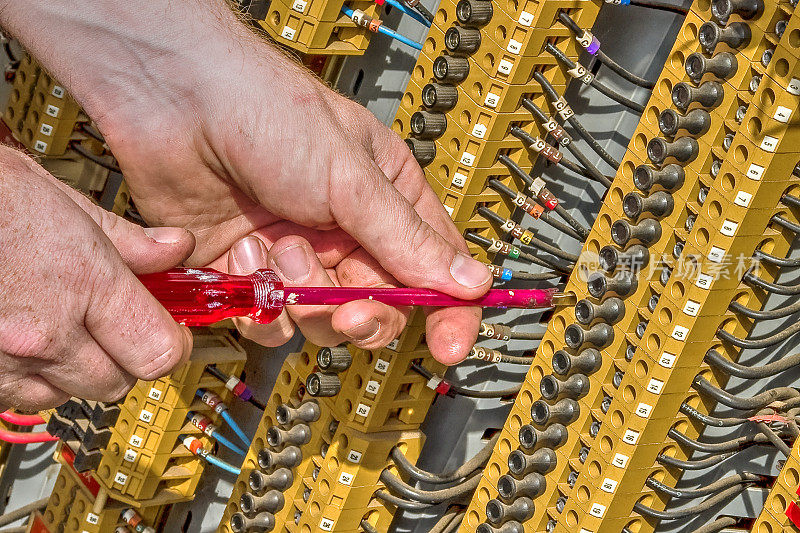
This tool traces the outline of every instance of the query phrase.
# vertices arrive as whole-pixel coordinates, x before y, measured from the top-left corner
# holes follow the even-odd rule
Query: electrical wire
[[[364,531],[366,533],[378,533],[377,529],[372,526],[367,520],[361,520],[360,525],[360,526]]]
[[[25,444],[51,442],[57,441],[60,439],[46,432],[18,432],[0,429],[0,441],[16,444]]]
[[[522,384],[513,387],[508,389],[488,391],[475,391],[449,381],[433,373],[418,363],[412,363],[410,368],[429,380],[437,380],[442,384],[446,383],[448,387],[448,391],[465,397],[474,398],[505,398],[514,396],[521,390]]]
[[[544,337],[544,332],[528,332],[516,330],[505,324],[497,324],[482,322],[479,336],[487,338],[502,340],[540,340]]]
[[[427,510],[435,504],[423,503],[409,500],[402,498],[383,490],[379,490],[375,493],[375,497],[390,505],[397,507],[399,509],[409,511],[416,511]]]
[[[774,215],[769,221],[795,234],[800,234],[800,225],[790,221],[784,217],[780,215]]]
[[[70,148],[80,156],[112,172],[121,173],[121,169],[118,165],[105,161],[99,156],[91,152],[77,142],[70,143]]]
[[[520,247],[522,250],[535,248],[539,250],[550,254],[575,264],[578,259],[577,255],[566,252],[535,237],[532,237],[527,244],[521,244]],[[481,216],[502,226],[506,224],[507,220],[502,217],[495,212],[485,206],[481,206],[476,210]]]
[[[418,1],[413,7],[419,13],[428,21],[431,23],[434,21],[434,17],[432,13],[424,6]]]
[[[590,86],[609,98],[626,107],[640,114],[644,112],[644,106],[622,95],[599,81],[596,77],[592,76],[589,82],[585,82]],[[557,47],[551,43],[547,43],[544,49],[554,56],[557,60],[561,62],[570,70],[576,69],[577,65]]]
[[[779,387],[762,392],[752,397],[746,398],[734,395],[713,385],[708,380],[698,375],[693,382],[693,388],[705,395],[730,408],[742,410],[750,410],[761,409],[773,402],[798,397],[800,394],[797,390],[789,387]]]
[[[368,16],[361,10],[355,10],[346,6],[342,6],[341,12],[359,26],[367,29],[371,31],[383,34],[401,42],[417,50],[422,50],[422,45],[381,24],[375,25],[370,23],[374,22],[378,23],[381,22]]]
[[[741,339],[726,331],[721,329],[717,331],[716,336],[720,339],[740,348],[747,349],[755,349],[766,348],[781,343],[795,334],[800,331],[800,322],[797,322],[775,334],[764,337],[753,339]]]
[[[236,397],[241,399],[263,411],[266,411],[266,404],[253,396],[252,390],[248,385],[238,378],[234,376],[228,375],[219,370],[215,365],[208,365],[204,370],[225,384],[227,389],[231,391]]]
[[[791,454],[791,449],[765,422],[757,422],[757,428],[774,446],[780,450],[787,459]]]
[[[618,161],[612,157],[582,125],[574,114],[565,120],[573,127],[580,137],[584,139],[590,146],[602,159],[616,170],[621,165]],[[533,73],[535,80],[541,85],[543,90],[546,94],[553,104],[561,99],[560,96],[552,85],[544,76],[541,72],[537,71]]]
[[[790,305],[772,310],[753,310],[737,302],[732,302],[729,306],[730,310],[743,315],[754,320],[767,320],[784,318],[800,311],[800,301],[790,304]]]
[[[555,212],[580,234],[584,240],[589,236],[590,230],[579,222],[565,209],[563,205],[559,203],[553,210]]]
[[[634,84],[647,89],[654,89],[655,83],[638,76],[623,67],[614,61],[603,52],[598,43],[598,47],[594,53],[588,52],[598,59],[600,63],[606,66],[621,77]],[[564,11],[559,12],[559,19],[573,34],[577,38],[584,36],[584,30]]]
[[[431,27],[431,21],[429,21],[423,16],[418,12],[406,6],[400,2],[396,0],[382,0],[387,4],[395,8],[419,22],[427,27]]]
[[[733,486],[743,484],[763,481],[764,477],[751,473],[740,473],[720,479],[711,483],[700,489],[680,489],[669,486],[650,477],[648,477],[645,484],[650,488],[672,498],[681,499],[694,499],[714,494]]]
[[[31,513],[44,510],[48,503],[50,498],[46,497],[35,501],[13,510],[0,515],[0,527],[8,525],[31,514]]]
[[[776,361],[760,366],[747,366],[731,361],[715,350],[709,350],[705,356],[705,361],[714,368],[723,372],[726,374],[746,379],[760,379],[773,376],[800,365],[800,353],[786,356]]]
[[[524,260],[536,265],[559,271],[563,274],[568,274],[571,269],[559,264],[548,258],[543,258],[535,256],[519,249],[519,253],[514,252],[513,258]],[[490,251],[495,242],[490,239],[477,234],[473,232],[466,232],[464,236],[466,240],[480,246],[488,251]],[[541,279],[551,279],[550,273],[543,273]]]
[[[446,526],[442,533],[455,533],[459,528],[465,517],[465,512],[462,512],[453,519],[450,524]]]
[[[445,513],[427,533],[443,533],[448,530],[450,525],[458,516],[462,511],[459,509],[454,507],[445,512]]]
[[[214,455],[209,454],[203,457],[208,463],[237,476],[241,475],[241,470],[238,468],[214,456]]]
[[[22,426],[33,426],[47,423],[41,416],[35,415],[28,415],[17,413],[11,410],[8,410],[0,413],[0,419],[15,425]]]
[[[489,440],[486,445],[471,458],[454,470],[444,472],[437,474],[422,469],[412,464],[405,456],[400,449],[396,447],[392,449],[390,457],[401,472],[408,475],[412,479],[419,482],[434,484],[447,484],[462,481],[476,470],[482,467],[489,459],[496,443],[499,439],[500,434],[498,433]]]
[[[735,455],[737,452],[725,453],[727,454],[715,455],[707,458],[699,459],[682,460],[672,457],[664,455],[659,455],[656,460],[660,464],[677,468],[683,470],[702,470],[714,466]]]
[[[729,517],[720,517],[714,521],[704,525],[694,531],[694,533],[718,533],[725,529],[729,527],[735,526],[738,522],[737,518]]]
[[[791,207],[795,207],[800,208],[800,198],[789,194],[784,194],[780,201],[786,205]]]
[[[223,420],[225,420],[240,440],[249,448],[251,444],[251,441],[248,437],[235,421],[231,415],[226,409],[220,413]]]
[[[576,231],[566,224],[563,223],[550,217],[547,212],[542,212],[538,218],[555,229],[563,233],[572,237],[581,242],[586,242]],[[514,201],[518,196],[517,192],[507,186],[495,178],[491,178],[487,183],[488,186],[497,192],[505,195]]]
[[[679,411],[692,419],[705,425],[713,427],[734,427],[748,422],[748,419],[743,417],[738,417],[720,418],[705,414],[685,403],[682,403]]]
[[[800,267],[800,258],[791,259],[789,258],[780,258],[757,249],[754,253],[755,257],[760,260],[783,268],[793,268]]]
[[[588,169],[580,167],[576,164],[562,155],[555,164],[558,166],[562,166],[572,172],[588,179],[595,179],[588,170]],[[510,134],[527,144],[527,146],[535,151],[544,151],[529,147],[535,146],[539,139],[532,136],[517,126],[515,126],[510,129]],[[556,148],[548,144],[546,148],[557,150]],[[548,161],[554,162],[552,159],[548,158]]]
[[[791,296],[800,294],[800,284],[790,285],[769,282],[760,278],[751,272],[746,272],[743,277],[743,281],[751,285],[762,289],[769,293],[786,296]]]
[[[481,472],[479,472],[466,480],[456,485],[447,488],[429,491],[413,487],[407,484],[387,470],[383,470],[378,478],[392,492],[397,493],[402,497],[411,500],[423,503],[436,504],[452,500],[470,494],[475,491],[482,478]]]
[[[738,450],[750,444],[762,444],[767,442],[763,435],[753,434],[738,437],[719,443],[702,443],[696,440],[690,438],[674,428],[670,428],[667,435],[677,443],[698,452],[715,454],[728,452]]]
[[[578,161],[589,175],[589,177],[608,188],[611,186],[611,180],[606,176],[593,164],[588,159],[562,128],[560,132],[561,137],[556,139],[560,145],[566,147]],[[549,116],[531,100],[523,98],[521,102],[524,107],[529,110],[536,120],[543,126],[551,124],[551,120]]]
[[[627,4],[632,6],[653,9],[669,12],[680,15],[685,16],[688,14],[688,10],[674,5],[668,2],[663,2],[656,0],[623,0],[621,4]]]
[[[736,485],[714,495],[695,506],[671,511],[661,511],[653,509],[638,502],[634,505],[633,510],[640,515],[664,521],[681,519],[685,519],[691,516],[700,514],[736,496],[745,490],[748,484]]]

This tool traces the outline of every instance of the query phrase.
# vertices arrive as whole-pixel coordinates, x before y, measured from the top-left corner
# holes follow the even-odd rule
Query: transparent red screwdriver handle
[[[239,317],[248,317],[260,323],[268,323],[274,320],[281,312],[284,306],[283,285],[279,277],[271,270],[259,270],[247,276],[230,275],[212,269],[202,268],[177,268],[164,272],[138,276],[140,281],[170,313],[177,322],[190,326],[207,326],[228,318]]]

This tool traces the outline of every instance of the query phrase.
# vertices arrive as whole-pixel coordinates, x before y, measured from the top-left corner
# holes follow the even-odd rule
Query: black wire
[[[609,98],[640,114],[644,112],[644,106],[622,95],[599,81],[596,77],[592,77],[589,85],[597,90]],[[571,59],[564,54],[561,50],[551,43],[545,44],[545,50],[552,54],[558,60],[565,64],[568,69],[573,69],[577,66]]]
[[[755,474],[747,473],[740,473],[720,479],[700,489],[680,489],[669,486],[652,478],[648,477],[645,483],[648,487],[672,498],[683,499],[692,499],[711,495],[733,486],[745,483],[762,481],[763,477]]]
[[[446,380],[449,385],[451,390],[455,393],[462,396],[472,398],[505,398],[515,396],[521,388],[521,384],[510,389],[489,391],[475,391],[456,384],[448,380]],[[436,375],[418,363],[412,363],[410,368],[429,380]]]
[[[584,241],[589,236],[590,230],[584,226],[579,222],[565,209],[563,205],[559,203],[553,210],[555,212],[561,217],[583,237]]]
[[[568,275],[571,271],[573,265],[569,266],[560,265],[560,264],[547,258],[543,258],[522,250],[521,248],[520,251],[519,258],[535,264],[545,263],[547,267],[553,270],[561,272]]]
[[[121,170],[118,165],[105,161],[99,156],[87,150],[78,143],[71,143],[70,146],[77,154],[104,168],[113,172],[121,173]]]
[[[800,198],[789,194],[785,194],[781,199],[781,202],[788,206],[792,207],[796,207],[800,208]]]
[[[572,140],[565,132],[566,140],[559,145],[566,147],[575,157],[582,166],[589,174],[590,178],[602,184],[608,189],[611,185],[611,180],[606,176],[593,164],[588,159]],[[522,101],[522,105],[531,112],[534,117],[542,126],[549,122],[549,117],[531,100],[524,98]]]
[[[771,218],[771,222],[772,222],[784,229],[796,234],[800,234],[800,226],[792,222],[780,215],[775,215]]]
[[[668,436],[677,443],[698,452],[713,454],[723,453],[738,450],[752,443],[763,444],[765,441],[762,435],[755,434],[751,434],[734,438],[720,443],[703,443],[690,438],[673,427],[668,432]]]
[[[466,232],[463,237],[468,241],[478,245],[487,250],[492,245],[492,241],[489,239],[473,232]],[[541,258],[536,257],[529,254],[526,254],[520,251],[519,257],[539,266],[559,270],[558,265]],[[568,269],[563,272],[568,274]],[[541,278],[544,279],[551,279],[549,278]]]
[[[753,310],[737,302],[732,302],[728,305],[730,310],[743,315],[754,320],[767,320],[783,318],[800,311],[800,301],[794,303],[784,307],[771,310]]]
[[[568,170],[587,179],[594,180],[598,179],[586,168],[582,168],[572,161],[562,156],[556,165],[562,166]],[[528,145],[532,145],[535,143],[536,139],[520,128],[516,126],[511,128],[510,133]]]
[[[633,6],[653,9],[670,12],[684,16],[688,14],[688,10],[671,4],[667,2],[661,2],[657,0],[630,0],[629,5]]]
[[[594,55],[599,61],[620,76],[634,84],[647,89],[654,89],[655,83],[638,76],[629,71],[614,61],[598,48]],[[568,13],[561,11],[559,14],[559,20],[577,37],[582,37],[584,32],[582,28],[575,23]]]
[[[615,170],[619,168],[620,164],[617,160],[613,158],[581,124],[575,115],[566,120],[575,130],[605,162],[612,166]],[[560,97],[554,88],[541,72],[537,71],[533,73],[535,80],[542,86],[543,90],[553,102],[557,101]]]
[[[688,517],[698,515],[743,492],[750,483],[742,485],[736,485],[718,493],[695,506],[671,511],[662,511],[653,509],[638,502],[634,505],[633,510],[641,515],[663,521],[668,520],[687,519]]]
[[[788,387],[779,387],[765,391],[751,397],[743,397],[737,396],[715,386],[703,377],[697,376],[693,382],[693,388],[699,392],[708,396],[720,403],[730,408],[742,410],[750,410],[761,409],[772,402],[797,397],[800,393],[795,389]]]
[[[735,452],[725,454],[717,455],[706,458],[697,460],[682,460],[672,457],[664,455],[659,455],[656,460],[661,464],[665,466],[671,466],[683,470],[701,470],[712,467],[733,456],[737,453]]]
[[[585,241],[576,231],[569,226],[557,220],[552,219],[547,212],[543,212],[540,216],[539,219],[556,229],[572,237],[581,242]],[[494,190],[512,199],[516,198],[517,193],[498,180],[493,178],[488,181],[488,186]]]
[[[376,529],[366,520],[361,520],[360,525],[361,529],[362,528],[365,533],[378,533],[377,529]]]
[[[800,285],[787,285],[769,282],[758,277],[751,272],[747,272],[743,277],[743,281],[760,288],[770,293],[786,296],[791,296],[800,294]]]
[[[746,379],[760,379],[773,376],[800,365],[800,353],[795,354],[783,357],[779,360],[760,366],[746,366],[729,360],[715,350],[709,350],[705,356],[705,361],[714,368],[723,372],[726,374]]]
[[[760,250],[756,250],[753,255],[758,259],[775,265],[784,268],[789,268],[800,267],[800,258],[794,259],[784,258],[780,258],[767,253]]]
[[[528,245],[521,244],[519,249],[534,248],[543,251],[555,256],[573,263],[577,261],[578,256],[566,252],[535,237],[533,237]],[[501,225],[505,224],[506,220],[498,214],[485,206],[482,206],[477,209],[478,214],[489,220]]]
[[[692,419],[705,425],[713,427],[733,427],[741,425],[749,421],[747,418],[732,417],[726,418],[720,418],[710,415],[705,414],[685,403],[683,403],[680,408],[680,412],[686,415]]]
[[[230,377],[221,371],[214,365],[209,365],[205,367],[205,371],[213,376],[226,385]],[[266,404],[252,396],[245,401],[256,407],[262,411],[266,411]]]
[[[453,500],[474,492],[482,478],[480,472],[474,475],[463,482],[448,488],[429,491],[412,487],[401,480],[387,470],[383,470],[378,478],[389,490],[399,494],[404,499],[430,504],[437,504]]]
[[[741,339],[724,330],[717,330],[716,337],[737,347],[745,349],[755,349],[766,348],[780,343],[797,333],[800,329],[800,322],[796,322],[787,328],[775,334],[755,339]]]
[[[413,7],[419,14],[429,22],[433,24],[434,18],[432,13],[424,6],[420,3],[418,3]]]

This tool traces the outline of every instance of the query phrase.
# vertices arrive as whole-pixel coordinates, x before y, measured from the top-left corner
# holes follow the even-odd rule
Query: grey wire
[[[731,302],[729,309],[733,311],[755,320],[768,320],[782,318],[789,316],[799,311],[800,311],[800,301],[799,301],[787,306],[771,310],[753,310],[737,302]]]
[[[718,533],[724,529],[728,527],[736,525],[739,521],[735,518],[731,517],[721,517],[713,522],[704,525],[694,531],[694,533]]]
[[[698,391],[711,397],[720,403],[728,407],[741,410],[747,410],[760,409],[775,401],[784,400],[800,396],[797,390],[789,387],[779,387],[762,392],[752,397],[744,398],[731,394],[726,391],[715,386],[702,377],[698,376],[693,383],[693,387]]]
[[[465,517],[465,513],[463,511],[460,515],[456,516],[442,533],[454,533],[457,531]]]
[[[375,497],[383,501],[384,502],[403,510],[419,511],[429,509],[432,505],[404,499],[383,490],[380,490],[375,493]]]
[[[437,504],[456,499],[467,494],[471,494],[477,487],[482,477],[480,472],[458,484],[447,488],[429,491],[412,487],[401,480],[385,469],[379,476],[379,480],[391,491],[398,494],[403,498],[423,503],[432,504]]]
[[[447,511],[436,523],[430,530],[428,533],[444,533],[449,530],[449,527],[462,511],[454,506],[453,508]]]
[[[699,452],[708,453],[723,453],[737,450],[746,445],[751,444],[758,444],[766,442],[762,436],[754,434],[737,437],[720,443],[703,443],[688,437],[674,428],[671,428],[668,432],[668,436],[678,443]]]
[[[683,403],[680,408],[680,412],[705,425],[715,427],[734,427],[748,422],[748,418],[740,417],[720,418],[710,415],[705,414],[685,403]]]
[[[755,339],[741,339],[724,330],[717,331],[716,336],[720,339],[740,348],[747,349],[758,349],[770,347],[784,341],[800,331],[800,322],[797,322],[775,334]]]
[[[791,449],[765,422],[758,422],[757,426],[760,432],[765,435],[770,442],[784,454],[784,456],[788,458],[791,454]]]
[[[696,460],[692,459],[686,460],[682,460],[672,457],[664,455],[659,455],[656,460],[661,464],[665,466],[670,466],[678,468],[682,470],[702,470],[716,465],[738,453],[736,452],[732,452],[730,453],[722,454]]]
[[[361,520],[360,525],[360,526],[364,531],[366,533],[378,533],[376,529],[366,520]]]
[[[706,354],[705,359],[711,366],[729,375],[749,379],[760,379],[773,376],[780,373],[795,367],[800,363],[800,353],[786,356],[776,361],[760,366],[746,366],[729,360],[714,350],[709,350]]]
[[[407,474],[413,479],[420,482],[432,484],[447,484],[462,481],[476,470],[482,466],[488,461],[499,438],[500,434],[498,433],[489,440],[486,445],[471,458],[454,470],[437,474],[426,471],[412,464],[399,448],[395,447],[391,452],[390,456],[393,461],[401,472]]]
[[[670,520],[685,519],[690,516],[699,514],[713,508],[723,502],[741,493],[746,489],[746,485],[736,485],[725,490],[705,500],[701,503],[695,506],[671,511],[662,511],[656,510],[637,502],[633,508],[634,511],[643,516],[654,518],[658,520]]]
[[[647,486],[670,497],[678,499],[692,499],[706,496],[717,493],[731,486],[737,485],[750,482],[757,482],[763,479],[761,476],[750,473],[740,473],[720,479],[700,489],[680,489],[669,486],[650,477],[646,481]]]

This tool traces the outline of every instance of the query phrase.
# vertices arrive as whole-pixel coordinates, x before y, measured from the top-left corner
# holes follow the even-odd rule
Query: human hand
[[[191,233],[179,228],[143,229],[104,210],[59,181],[26,156],[9,147],[0,147],[0,242],[4,243],[0,266],[3,282],[0,288],[0,409],[14,408],[32,412],[58,406],[71,396],[111,402],[125,395],[137,379],[151,380],[164,375],[188,356],[192,345],[191,332],[177,324],[136,279],[135,274],[160,271],[177,265],[192,253],[194,242]]]

